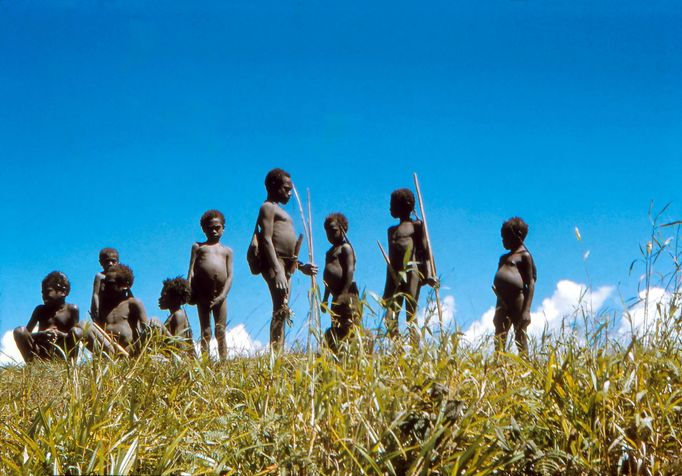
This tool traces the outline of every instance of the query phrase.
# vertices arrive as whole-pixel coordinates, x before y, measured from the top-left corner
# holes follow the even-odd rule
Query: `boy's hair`
[[[291,177],[289,172],[279,168],[275,168],[268,172],[265,179],[265,186],[267,191],[270,192],[278,188],[282,184],[284,177]]]
[[[414,193],[409,189],[405,188],[401,188],[396,190],[391,193],[391,202],[396,202],[400,207],[404,207],[410,211],[414,211],[415,203],[416,203]]]
[[[165,279],[163,283],[162,293],[164,289],[169,295],[178,299],[181,305],[183,305],[189,302],[191,295],[191,289],[188,281],[181,276],[176,276],[178,277]]]
[[[349,226],[348,220],[345,215],[339,212],[335,212],[328,215],[324,222],[324,228],[328,230],[328,226],[333,222],[335,222],[340,226],[344,233],[347,233]]]
[[[510,232],[512,236],[521,240],[521,241],[525,240],[528,233],[529,227],[525,221],[519,217],[512,217],[503,223],[501,230],[502,233]]]
[[[132,287],[134,280],[134,275],[132,269],[128,266],[124,264],[117,264],[108,271],[107,271],[106,275],[113,274],[115,279],[116,283],[120,284],[124,284],[128,286],[128,287]]]
[[[205,212],[202,216],[200,220],[201,227],[204,228],[213,218],[218,218],[224,226],[225,224],[225,217],[223,213],[216,209],[212,209]]]
[[[64,291],[67,296],[70,292],[70,283],[66,275],[59,271],[53,271],[48,274],[42,281],[42,288],[44,289],[48,286],[52,287],[57,290]]]
[[[100,261],[104,258],[110,255],[115,255],[118,261],[119,255],[118,251],[114,248],[107,247],[100,250],[99,255],[99,259]]]

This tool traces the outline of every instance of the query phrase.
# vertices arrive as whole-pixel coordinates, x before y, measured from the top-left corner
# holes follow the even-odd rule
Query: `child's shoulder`
[[[78,306],[74,304],[67,303],[66,306],[67,310],[72,313],[77,312],[79,311]]]

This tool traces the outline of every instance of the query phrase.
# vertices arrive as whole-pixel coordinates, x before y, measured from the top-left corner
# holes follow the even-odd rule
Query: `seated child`
[[[130,290],[134,281],[133,272],[127,265],[119,264],[108,269],[104,274],[100,296],[100,309],[98,327],[92,326],[86,334],[86,345],[91,352],[102,351],[110,355],[120,354],[124,351],[129,354],[138,353],[141,349],[141,339],[143,331],[149,324],[144,306],[141,301],[131,296]]]
[[[412,342],[418,344],[420,336],[413,321],[416,314],[418,301],[421,287],[425,284],[434,287],[438,282],[432,275],[431,257],[428,249],[422,221],[411,218],[415,205],[415,197],[410,189],[398,189],[391,193],[390,210],[391,216],[400,220],[399,224],[389,227],[388,232],[388,250],[389,260],[383,297],[386,307],[386,325],[388,333],[393,337],[398,336],[398,317],[405,300],[406,317]]]
[[[61,272],[55,271],[48,274],[42,281],[42,297],[44,304],[37,306],[33,312],[26,326],[18,327],[14,330],[14,340],[25,362],[31,362],[34,358],[48,359],[63,355],[69,358],[76,358],[78,351],[77,344],[82,336],[82,329],[78,327],[79,317],[79,311],[76,305],[65,303],[65,299],[70,293],[70,284],[68,278]],[[38,325],[38,332],[32,332],[36,325]]]
[[[103,248],[99,253],[99,262],[102,267],[102,271],[97,273],[94,278],[93,289],[91,300],[90,314],[93,321],[99,323],[99,304],[103,278],[105,273],[114,266],[119,263],[119,254],[117,250],[113,248]]]
[[[537,271],[532,257],[524,244],[528,231],[528,226],[520,217],[514,217],[503,223],[501,231],[503,247],[511,252],[501,256],[494,279],[493,289],[497,297],[497,302],[493,321],[495,326],[496,342],[496,347],[498,351],[504,350],[506,343],[508,332],[513,324],[514,328],[516,345],[520,353],[527,354],[528,346],[526,330],[530,322],[530,310],[534,293],[535,282],[537,278]]]
[[[354,326],[361,323],[362,304],[360,301],[357,286],[353,279],[356,261],[354,251],[347,239],[348,221],[342,213],[332,213],[325,220],[324,225],[328,240],[332,245],[326,254],[324,272],[323,276],[325,289],[321,307],[322,312],[330,311],[332,326],[325,333],[325,343],[332,351],[337,352],[341,343],[351,332]],[[332,298],[331,308],[327,304],[330,294]]]
[[[179,276],[171,280],[171,278],[164,280],[161,295],[158,301],[160,310],[169,310],[171,314],[163,324],[153,319],[152,326],[158,328],[162,334],[171,339],[173,343],[188,347],[188,352],[194,356],[193,339],[192,331],[186,313],[181,306],[188,303],[191,295],[190,287],[188,281]]]
[[[196,304],[201,328],[201,347],[203,355],[208,355],[211,336],[211,312],[215,322],[215,333],[218,346],[219,358],[224,361],[227,357],[226,336],[227,314],[227,303],[226,299],[232,285],[233,267],[233,254],[231,249],[221,244],[220,240],[224,232],[225,220],[224,214],[217,210],[209,210],[202,215],[200,222],[203,231],[206,236],[206,242],[197,242],[192,246],[188,277],[192,298],[191,303]]]

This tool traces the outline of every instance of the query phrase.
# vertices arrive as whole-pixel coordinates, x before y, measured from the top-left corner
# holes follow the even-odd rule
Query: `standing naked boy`
[[[535,284],[537,273],[532,256],[526,248],[524,242],[528,232],[528,226],[520,217],[513,217],[502,224],[501,233],[504,248],[511,251],[501,256],[494,279],[493,289],[497,297],[497,302],[493,321],[495,326],[496,342],[496,347],[498,351],[504,350],[509,329],[513,324],[515,335],[515,341],[520,353],[527,354],[528,346],[526,330],[530,322],[530,310],[534,293]]]
[[[212,311],[215,323],[215,333],[218,346],[219,358],[224,361],[227,357],[226,336],[227,314],[227,305],[226,298],[232,284],[233,270],[233,254],[231,248],[221,245],[220,240],[224,232],[225,218],[219,210],[209,210],[202,215],[200,222],[203,231],[206,236],[206,241],[202,243],[196,242],[192,248],[188,276],[192,297],[191,303],[196,304],[201,328],[201,347],[203,355],[208,355],[211,336],[211,324],[210,317]]]
[[[97,273],[94,278],[93,289],[91,300],[90,314],[93,321],[99,323],[99,310],[100,296],[104,274],[111,268],[119,263],[119,254],[117,250],[113,248],[103,248],[99,253],[99,262],[102,267],[102,271]]]
[[[59,356],[59,348],[68,359],[77,355],[77,344],[82,336],[82,329],[78,327],[79,317],[79,311],[76,305],[64,303],[70,291],[70,284],[66,276],[62,272],[54,271],[47,275],[42,282],[42,297],[44,304],[36,307],[25,327],[17,327],[13,333],[16,344],[25,362],[31,362],[34,358],[47,359]],[[37,323],[39,332],[32,332]]]
[[[359,324],[362,307],[357,286],[353,279],[356,261],[353,248],[347,240],[348,222],[347,218],[341,213],[332,213],[325,219],[324,226],[328,240],[332,245],[326,254],[323,278],[325,287],[321,308],[322,312],[330,311],[332,326],[325,333],[325,342],[332,351],[336,352],[340,344],[351,332],[354,326]],[[330,294],[332,298],[331,308],[327,304]]]
[[[430,256],[422,222],[411,218],[415,205],[415,196],[409,189],[398,189],[391,193],[390,210],[391,216],[400,220],[399,225],[391,226],[388,230],[388,250],[389,260],[383,297],[387,309],[386,316],[386,325],[388,333],[393,337],[398,336],[398,317],[405,300],[406,317],[412,342],[418,345],[420,336],[414,321],[421,287],[425,284],[434,287],[437,282],[431,271]]]
[[[265,184],[267,192],[267,198],[260,208],[258,218],[258,238],[261,273],[268,286],[271,296],[273,307],[273,311],[270,329],[270,344],[272,350],[280,350],[284,343],[284,325],[289,316],[288,300],[290,295],[290,278],[298,268],[306,275],[310,276],[317,273],[317,267],[311,264],[304,264],[298,261],[298,251],[300,247],[300,240],[297,236],[290,215],[278,205],[285,204],[290,200],[293,186],[289,173],[281,169],[273,169],[266,175]]]
[[[130,290],[134,281],[133,272],[127,265],[119,264],[108,269],[104,274],[100,296],[100,307],[98,327],[92,326],[87,333],[86,344],[91,352],[96,352],[100,350],[112,356],[120,353],[121,348],[130,354],[138,353],[141,349],[141,338],[149,323],[142,302],[132,296]]]

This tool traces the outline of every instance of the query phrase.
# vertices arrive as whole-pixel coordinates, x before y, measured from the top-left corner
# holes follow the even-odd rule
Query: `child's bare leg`
[[[498,297],[493,320],[495,328],[495,343],[496,351],[501,352],[505,350],[508,333],[511,326],[511,322],[507,314],[506,307]]]
[[[202,355],[209,355],[209,350],[210,342],[212,335],[210,317],[210,309],[207,303],[199,302],[201,303],[197,303],[197,310],[200,323],[201,333],[201,347]]]
[[[34,354],[33,349],[34,345],[33,340],[31,334],[25,326],[21,326],[14,329],[13,334],[16,345],[20,352],[25,362],[30,362],[34,358]]]
[[[90,352],[94,354],[105,353],[111,356],[116,355],[117,351],[105,336],[98,330],[91,326],[85,336],[85,340],[86,346]]]
[[[528,355],[528,339],[526,330],[530,323],[530,321],[524,320],[518,320],[514,322],[515,341],[520,355]]]
[[[215,332],[220,360],[223,361],[227,359],[226,334],[227,312],[227,304],[226,299],[212,309],[215,322]]]
[[[420,341],[420,332],[418,328],[418,324],[415,318],[417,311],[417,306],[420,292],[419,279],[417,273],[410,273],[410,281],[409,281],[405,298],[406,320],[411,342],[413,346],[418,346]]]
[[[289,311],[287,303],[288,294],[276,288],[274,277],[271,279],[266,279],[271,296],[273,307],[270,329],[270,344],[271,350],[279,351],[283,348],[284,342],[284,330]]]

